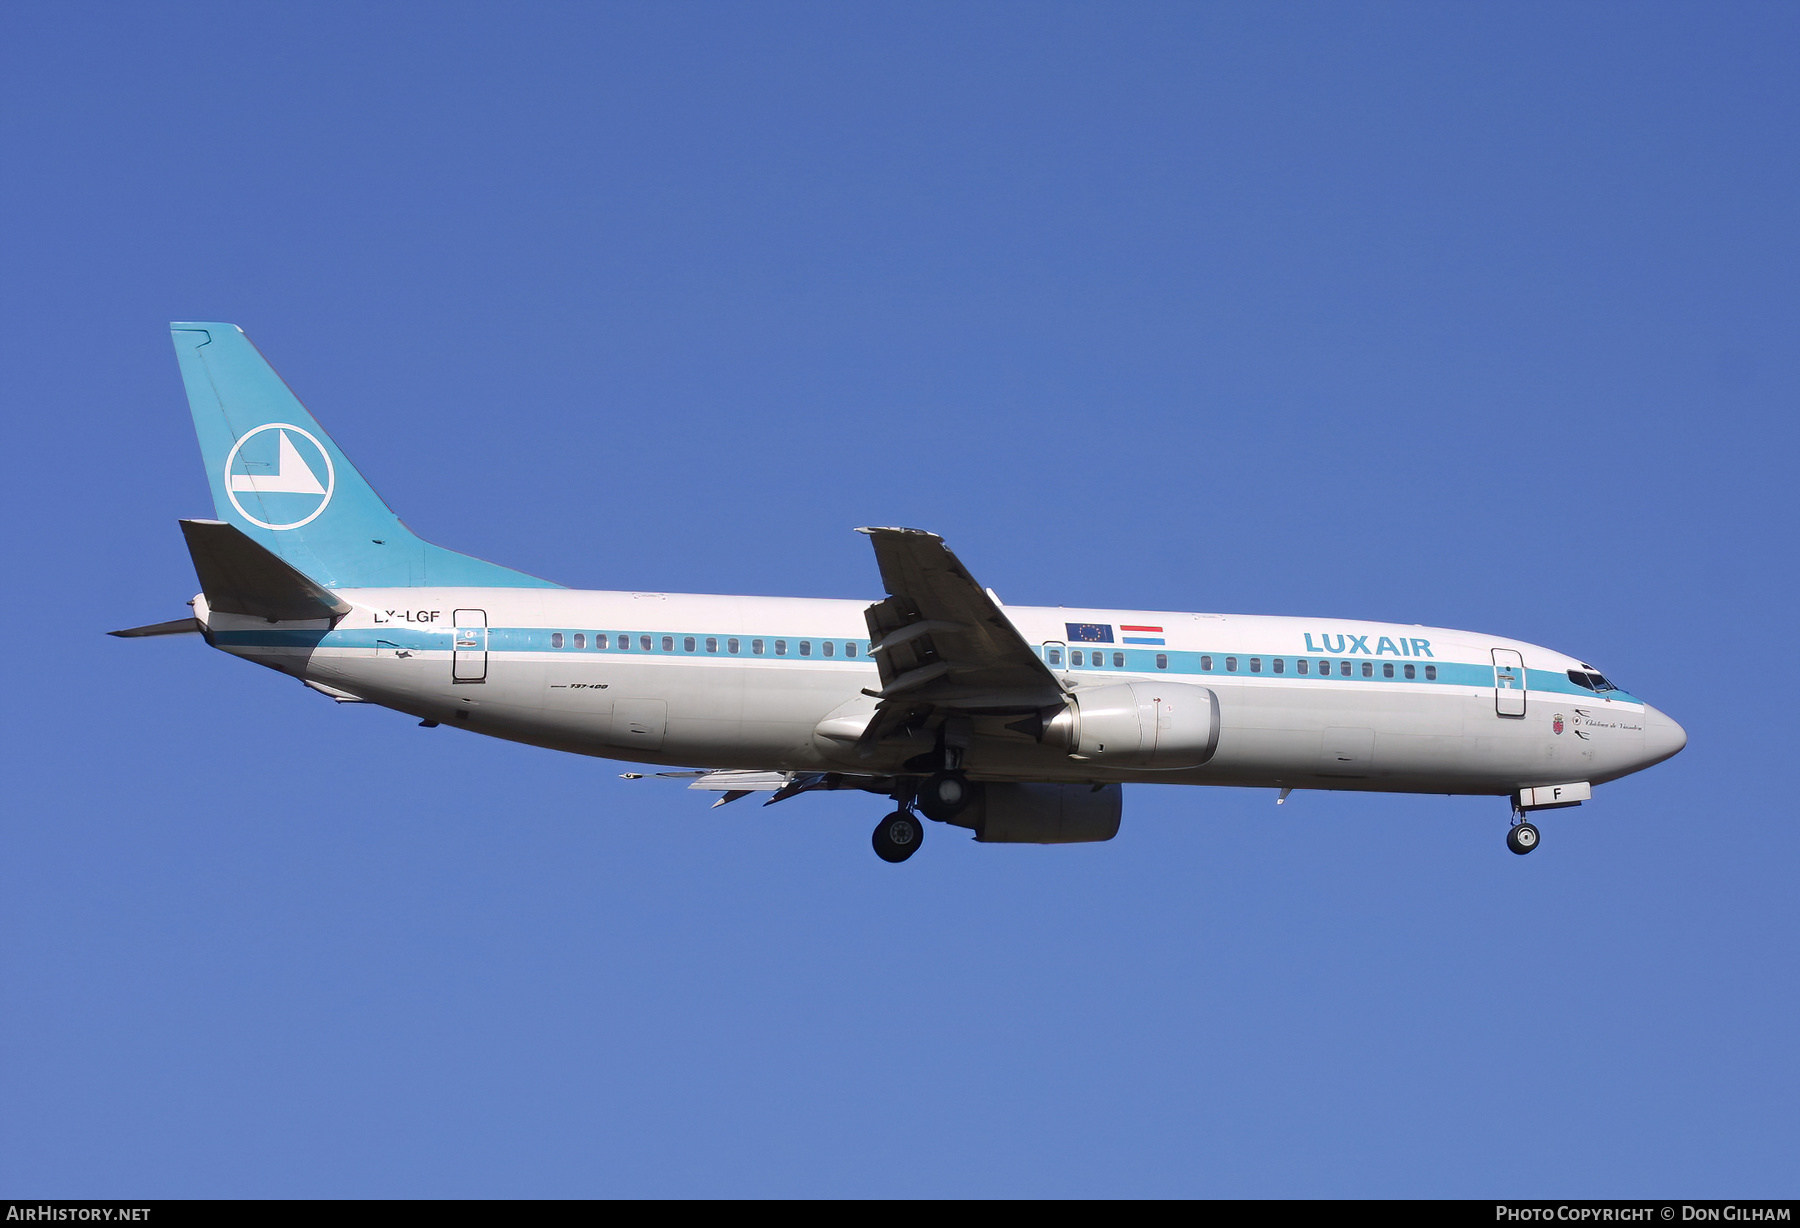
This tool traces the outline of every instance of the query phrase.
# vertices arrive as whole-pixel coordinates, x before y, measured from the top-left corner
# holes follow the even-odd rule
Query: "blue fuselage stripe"
[[[1323,657],[1257,656],[1244,650],[1199,650],[1092,649],[1084,655],[1098,662],[1068,667],[1067,672],[1192,676],[1232,681],[1310,682],[1323,686],[1377,681],[1424,688],[1445,686],[1492,688],[1496,682],[1492,664],[1448,661],[1416,662],[1416,678],[1404,678],[1405,662],[1346,657],[1329,658],[1330,673],[1318,673]],[[584,633],[590,644],[596,634],[615,646],[623,638],[630,648],[573,648],[573,633],[536,628],[492,628],[487,631],[486,650],[491,653],[554,653],[576,659],[709,658],[790,665],[841,664],[874,665],[867,655],[868,641],[806,635],[653,633],[605,631]],[[233,629],[212,632],[212,639],[221,647],[250,648],[445,651],[452,649],[452,627],[437,629],[387,627],[334,630]],[[1603,697],[1579,686],[1560,671],[1527,670],[1526,690],[1594,701]],[[1604,698],[1632,703],[1642,702],[1624,691],[1606,691]],[[852,644],[856,655],[821,656],[826,641],[841,655]],[[1363,661],[1373,661],[1373,676],[1362,675]],[[1292,672],[1301,659],[1309,664],[1307,674]],[[565,647],[553,647],[551,635],[562,634]],[[765,644],[762,655],[749,650],[757,639]],[[726,648],[731,639],[739,641],[740,651],[734,654]],[[1436,679],[1423,677],[1428,664],[1436,668]],[[1228,658],[1239,662],[1236,672],[1225,668]],[[1352,676],[1342,676],[1343,662],[1351,663]],[[802,642],[810,646],[812,655],[799,655]],[[640,642],[647,633],[652,647],[645,651]],[[784,655],[773,651],[778,641],[787,647]],[[1384,675],[1385,665],[1394,665],[1394,677]],[[1281,661],[1285,672],[1274,673],[1274,662]],[[1253,659],[1263,666],[1256,672],[1248,667]],[[707,640],[717,643],[716,651],[706,651]],[[672,639],[672,648],[661,647],[666,635]],[[692,651],[684,647],[690,638],[696,643]]]

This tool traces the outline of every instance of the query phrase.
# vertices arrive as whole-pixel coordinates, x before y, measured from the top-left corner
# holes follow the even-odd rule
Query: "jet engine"
[[[1118,832],[1122,810],[1122,786],[1114,784],[989,783],[975,785],[968,804],[948,821],[953,825],[972,829],[980,842],[1057,844],[1111,840]]]
[[[1066,707],[1045,722],[1041,742],[1067,752],[1071,758],[1116,766],[1171,770],[1196,767],[1207,763],[1216,751],[1219,735],[1219,703],[1213,690],[1187,684],[1157,681],[1122,683],[1081,690]]]

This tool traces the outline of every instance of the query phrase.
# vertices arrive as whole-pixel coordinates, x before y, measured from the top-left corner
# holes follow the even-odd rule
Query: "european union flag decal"
[[[1070,623],[1065,625],[1068,641],[1080,643],[1114,643],[1114,635],[1111,625],[1086,623]]]

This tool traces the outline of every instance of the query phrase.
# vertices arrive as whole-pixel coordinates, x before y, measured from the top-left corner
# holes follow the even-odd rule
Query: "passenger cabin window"
[[[784,656],[787,654],[787,642],[781,638],[774,641],[774,647],[775,655]]]
[[[608,635],[601,633],[597,633],[594,637],[594,648],[602,650],[609,648],[610,642]]]
[[[581,633],[575,633],[573,639],[573,647],[577,649],[584,649],[586,646],[585,634]]]
[[[1387,662],[1383,664],[1383,676],[1386,678],[1393,678],[1395,675],[1394,663]]]
[[[716,653],[718,650],[718,640],[714,637],[708,637],[705,641],[705,650],[709,653]]]
[[[1046,660],[1049,665],[1062,665],[1062,650],[1058,648],[1048,648],[1046,651]]]
[[[1203,671],[1211,671],[1213,668],[1213,658],[1209,655],[1203,655],[1201,658],[1201,666]]]
[[[1168,659],[1166,654],[1158,653],[1155,658],[1156,662],[1157,669],[1168,669]]]
[[[554,649],[561,649],[564,645],[564,635],[560,632],[554,632],[551,636],[551,647]]]
[[[1113,653],[1113,665],[1118,668],[1123,668],[1125,664],[1125,657],[1122,651]]]
[[[1416,676],[1416,668],[1414,664],[1409,663],[1404,665],[1403,670],[1405,679],[1414,679]]]
[[[1331,673],[1331,663],[1328,661],[1320,661],[1318,664],[1318,674],[1321,676],[1329,676]]]
[[[1070,657],[1072,666],[1080,666],[1084,664],[1084,656],[1082,650],[1070,650]]]
[[[1340,664],[1340,674],[1344,677],[1352,677],[1352,662],[1343,660]]]
[[[801,641],[799,644],[799,654],[802,656],[810,656],[812,652],[812,645],[810,641]]]
[[[844,656],[852,658],[857,657],[857,644],[854,642],[848,642],[845,646]]]
[[[834,655],[834,643],[830,641],[824,641],[821,646],[821,651],[823,656],[830,657]]]
[[[752,642],[752,654],[761,656],[764,652],[764,640],[755,638]]]
[[[1234,656],[1226,658],[1225,664],[1227,672],[1235,672],[1238,667],[1238,659]]]
[[[1275,674],[1282,674],[1285,672],[1285,660],[1277,658],[1272,661],[1272,669]]]
[[[727,652],[733,654],[737,654],[740,649],[740,643],[738,639],[730,637],[727,641]]]
[[[674,636],[663,636],[661,640],[661,647],[663,652],[671,652],[674,648]]]
[[[1436,665],[1427,665],[1425,668],[1425,675],[1427,680],[1432,681],[1436,681],[1438,672]]]
[[[684,651],[689,652],[694,652],[696,648],[696,640],[694,636],[684,637],[683,644]]]
[[[1301,659],[1296,661],[1296,673],[1303,675],[1308,674],[1308,660]]]
[[[1369,661],[1363,661],[1361,664],[1361,673],[1364,678],[1372,677],[1374,673],[1373,663]]]
[[[1255,673],[1262,673],[1262,658],[1251,658],[1249,663],[1250,667],[1250,672]]]

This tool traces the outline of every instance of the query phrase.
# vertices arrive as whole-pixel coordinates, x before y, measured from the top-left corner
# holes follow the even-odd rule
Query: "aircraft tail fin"
[[[561,587],[547,581],[436,546],[419,538],[390,510],[239,328],[228,323],[177,323],[170,326],[219,520],[317,585],[329,588],[436,586],[499,587]]]

